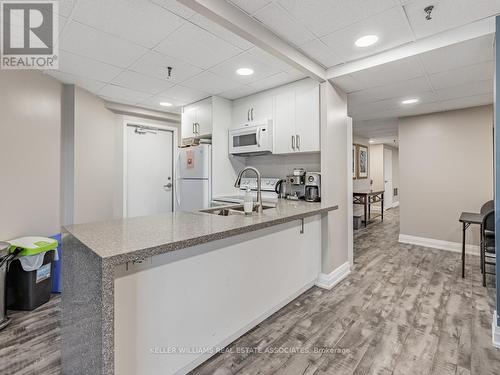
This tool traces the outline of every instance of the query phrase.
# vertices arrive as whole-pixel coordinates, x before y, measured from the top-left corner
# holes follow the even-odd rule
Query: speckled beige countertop
[[[237,215],[225,217],[201,212],[179,212],[148,216],[66,226],[65,230],[70,233],[107,263],[120,264],[130,261],[181,249],[200,244],[272,226],[337,209],[339,206],[323,203],[313,203],[301,201],[292,201],[279,199],[275,208],[267,209],[261,214],[255,213],[251,216]]]

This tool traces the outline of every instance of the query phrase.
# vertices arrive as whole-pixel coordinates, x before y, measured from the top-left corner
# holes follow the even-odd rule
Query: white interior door
[[[384,210],[391,208],[393,203],[393,192],[392,169],[392,150],[384,148]]]
[[[159,213],[172,212],[173,207],[173,132],[161,130],[154,131],[138,129],[134,126],[127,126],[126,171],[126,217],[151,215]]]

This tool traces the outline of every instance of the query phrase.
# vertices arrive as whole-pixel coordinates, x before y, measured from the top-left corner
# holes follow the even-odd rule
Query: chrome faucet
[[[259,171],[255,168],[250,166],[244,168],[239,172],[238,176],[234,185],[235,188],[240,188],[241,182],[242,177],[245,172],[250,170],[251,171],[255,172],[255,173],[257,177],[257,208],[256,212],[261,213],[262,213],[263,209],[262,203],[261,184],[261,175]]]

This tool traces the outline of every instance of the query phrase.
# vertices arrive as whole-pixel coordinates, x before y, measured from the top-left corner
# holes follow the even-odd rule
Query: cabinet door
[[[193,106],[188,106],[184,107],[183,112],[181,118],[181,130],[182,138],[187,138],[197,136],[194,132],[194,124],[196,121],[196,108]]]
[[[275,95],[274,133],[274,153],[279,154],[290,153],[295,152],[295,133],[296,135],[295,126],[295,94],[293,90],[289,90],[285,92]]]
[[[273,118],[273,96],[267,93],[254,96],[250,103],[250,115],[251,121],[256,122],[256,121],[261,122],[268,120]]]
[[[197,130],[199,135],[212,135],[212,100],[213,99],[209,98],[196,104],[197,106],[196,115],[196,122],[198,125]]]
[[[319,86],[315,84],[315,85],[303,88],[303,87],[298,88],[296,92],[295,103],[295,123],[296,133],[298,137],[297,146],[297,152],[320,152],[320,113],[319,90]]]
[[[232,122],[231,127],[234,128],[245,126],[246,123],[247,125],[250,121],[249,117],[250,105],[246,98],[238,100],[233,103],[232,114]]]

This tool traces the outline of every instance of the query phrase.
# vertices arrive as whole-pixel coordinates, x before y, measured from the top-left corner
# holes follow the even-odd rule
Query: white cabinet
[[[273,95],[267,92],[255,95],[236,100],[233,104],[232,117],[232,127],[240,127],[251,122],[262,122],[273,118]]]
[[[315,84],[316,85],[302,87],[298,87],[295,93],[295,121],[296,143],[296,151],[303,152],[320,152],[320,102],[319,85]]]
[[[320,152],[320,118],[319,85],[315,82],[307,80],[293,84],[281,91],[276,93],[275,100],[274,122],[275,146],[274,153],[279,154],[302,152]]]
[[[208,135],[212,135],[212,98],[208,98],[201,101],[188,105],[183,108],[181,123],[181,128],[182,138],[196,137]]]

